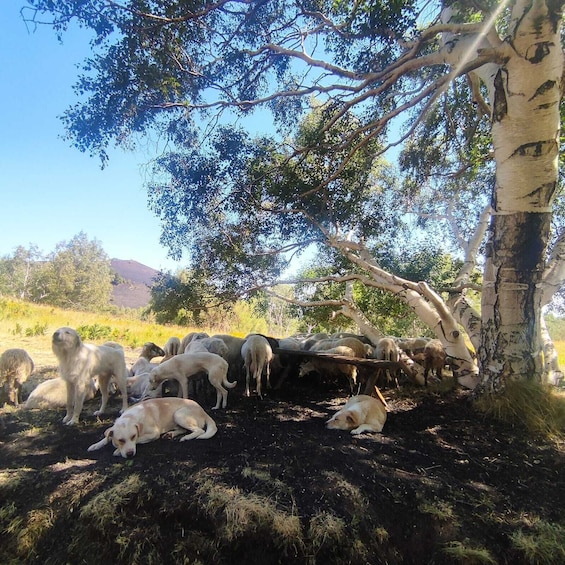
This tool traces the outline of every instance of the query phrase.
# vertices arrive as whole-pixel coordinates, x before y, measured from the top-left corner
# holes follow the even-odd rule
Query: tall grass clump
[[[565,396],[556,392],[553,387],[529,380],[510,380],[501,394],[493,395],[485,394],[476,400],[475,406],[480,412],[492,416],[501,421],[523,427],[530,432],[548,437],[561,436],[565,433]]]
[[[561,525],[540,520],[534,523],[530,531],[520,530],[511,535],[512,546],[523,555],[525,562],[534,564],[541,563],[565,563],[565,527]]]

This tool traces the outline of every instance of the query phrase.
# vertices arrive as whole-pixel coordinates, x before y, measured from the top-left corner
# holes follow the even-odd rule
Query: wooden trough
[[[398,362],[372,359],[351,357],[321,352],[285,349],[281,348],[273,348],[273,353],[283,355],[287,355],[293,357],[312,358],[330,361],[339,364],[343,364],[354,365],[360,368],[363,368],[366,376],[365,381],[367,383],[365,389],[365,394],[370,394],[374,391],[379,399],[387,406],[386,401],[378,388],[375,384],[380,370],[391,369],[400,369],[406,373],[409,377],[412,377],[412,370],[402,361]],[[281,385],[289,374],[286,370],[278,381],[277,388]]]

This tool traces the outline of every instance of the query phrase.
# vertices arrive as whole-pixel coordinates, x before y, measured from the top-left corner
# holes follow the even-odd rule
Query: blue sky
[[[97,239],[110,258],[133,259],[156,269],[175,270],[184,265],[167,258],[167,250],[159,244],[160,228],[159,221],[147,208],[147,199],[144,187],[144,165],[151,159],[150,146],[136,154],[115,151],[111,155],[109,165],[101,171],[98,160],[82,153],[60,137],[65,133],[59,117],[75,99],[72,87],[78,75],[78,66],[89,53],[88,33],[78,31],[63,37],[63,44],[59,43],[53,31],[46,27],[29,32],[20,16],[21,3],[17,0],[10,0],[1,7],[0,30],[0,192],[2,207],[0,226],[0,256],[10,255],[18,245],[37,245],[44,254],[53,251],[57,243],[69,240],[83,230],[91,240]]]

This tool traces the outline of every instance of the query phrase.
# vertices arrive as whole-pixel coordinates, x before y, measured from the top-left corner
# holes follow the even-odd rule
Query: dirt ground
[[[89,453],[87,447],[100,439],[119,413],[120,398],[112,399],[108,414],[98,420],[92,413],[99,407],[99,397],[87,404],[78,427],[62,426],[63,410],[28,411],[4,407],[0,412],[3,423],[0,435],[0,562],[56,564],[147,563],[257,564],[286,563],[370,563],[563,563],[558,549],[542,557],[534,542],[547,530],[559,536],[565,529],[565,452],[562,444],[536,438],[475,413],[466,391],[410,388],[383,390],[391,408],[383,433],[357,436],[325,428],[325,421],[345,402],[348,392],[340,387],[306,379],[286,381],[280,390],[270,390],[263,400],[243,397],[243,382],[229,394],[227,410],[211,411],[216,396],[211,392],[199,400],[218,425],[218,434],[210,440],[185,442],[163,439],[140,446],[133,460],[113,456],[111,446]]]

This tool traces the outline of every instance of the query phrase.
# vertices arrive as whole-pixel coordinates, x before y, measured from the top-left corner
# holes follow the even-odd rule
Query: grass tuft
[[[511,541],[514,548],[523,555],[525,562],[534,564],[541,563],[565,563],[565,527],[559,524],[551,523],[539,520],[534,523],[529,531],[520,530],[512,534]]]
[[[475,401],[475,407],[481,412],[494,417],[499,420],[515,426],[523,427],[531,433],[540,434],[546,437],[562,436],[565,431],[565,396],[555,391],[553,387],[528,380],[512,380],[507,383],[504,391],[500,394],[484,394]]]
[[[270,498],[252,493],[246,493],[237,488],[228,487],[211,480],[204,480],[197,489],[197,495],[203,512],[217,524],[217,535],[222,538],[225,543],[248,536],[264,532],[275,546],[285,554],[291,555],[296,553],[297,548],[303,546],[302,532],[299,517],[296,513],[294,507],[288,511],[278,508],[275,502]]]
[[[471,547],[467,541],[464,543],[457,541],[451,541],[442,551],[449,556],[449,558],[457,562],[467,565],[496,565],[497,561],[492,556],[487,549],[480,547]]]

